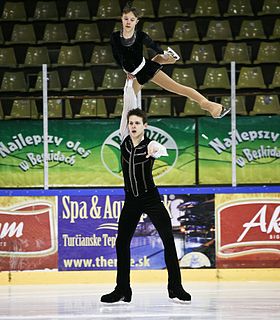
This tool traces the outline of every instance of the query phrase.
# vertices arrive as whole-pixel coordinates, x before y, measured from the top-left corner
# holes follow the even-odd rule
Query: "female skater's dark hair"
[[[126,14],[130,12],[132,12],[135,16],[136,18],[140,18],[142,15],[142,11],[137,8],[133,6],[133,1],[128,1],[124,7],[122,11],[122,14]]]

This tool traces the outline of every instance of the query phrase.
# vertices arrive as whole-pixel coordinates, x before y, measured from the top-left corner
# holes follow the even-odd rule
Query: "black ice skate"
[[[181,287],[173,288],[168,287],[168,290],[169,298],[174,302],[186,304],[189,304],[191,301],[191,295],[184,290],[182,286]]]
[[[127,303],[131,302],[132,292],[130,288],[126,290],[122,290],[116,287],[114,291],[101,297],[101,302],[106,303],[112,303],[110,304],[117,303],[121,303],[125,302]]]

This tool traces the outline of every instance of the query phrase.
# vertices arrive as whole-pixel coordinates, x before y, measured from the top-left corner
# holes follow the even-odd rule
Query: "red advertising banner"
[[[229,195],[216,195],[216,232],[217,236],[216,255],[216,266],[219,268],[257,268],[280,267],[280,194],[231,194]]]
[[[17,270],[29,270],[50,269],[57,268],[57,252],[56,211],[57,213],[55,197],[0,197],[0,256],[1,262],[0,267],[0,271]]]

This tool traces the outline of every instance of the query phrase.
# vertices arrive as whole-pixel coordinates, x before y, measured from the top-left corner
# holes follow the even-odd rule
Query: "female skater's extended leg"
[[[199,104],[201,108],[208,111],[214,118],[218,118],[224,115],[230,111],[225,109],[221,104],[210,101],[207,99],[195,89],[180,84],[175,81],[162,71],[160,69],[155,75],[151,81],[158,85],[164,89],[189,98],[193,100]]]

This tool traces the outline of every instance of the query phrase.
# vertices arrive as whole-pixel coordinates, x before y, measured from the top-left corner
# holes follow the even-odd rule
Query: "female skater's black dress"
[[[143,57],[143,45],[153,50],[158,54],[163,54],[163,50],[143,31],[135,31],[134,38],[132,41],[127,41],[121,36],[121,32],[118,31],[111,34],[111,43],[113,55],[116,61],[126,72],[131,73],[142,63]],[[159,63],[146,59],[145,60],[145,65],[135,76],[139,84],[142,85],[150,80],[162,67]]]

